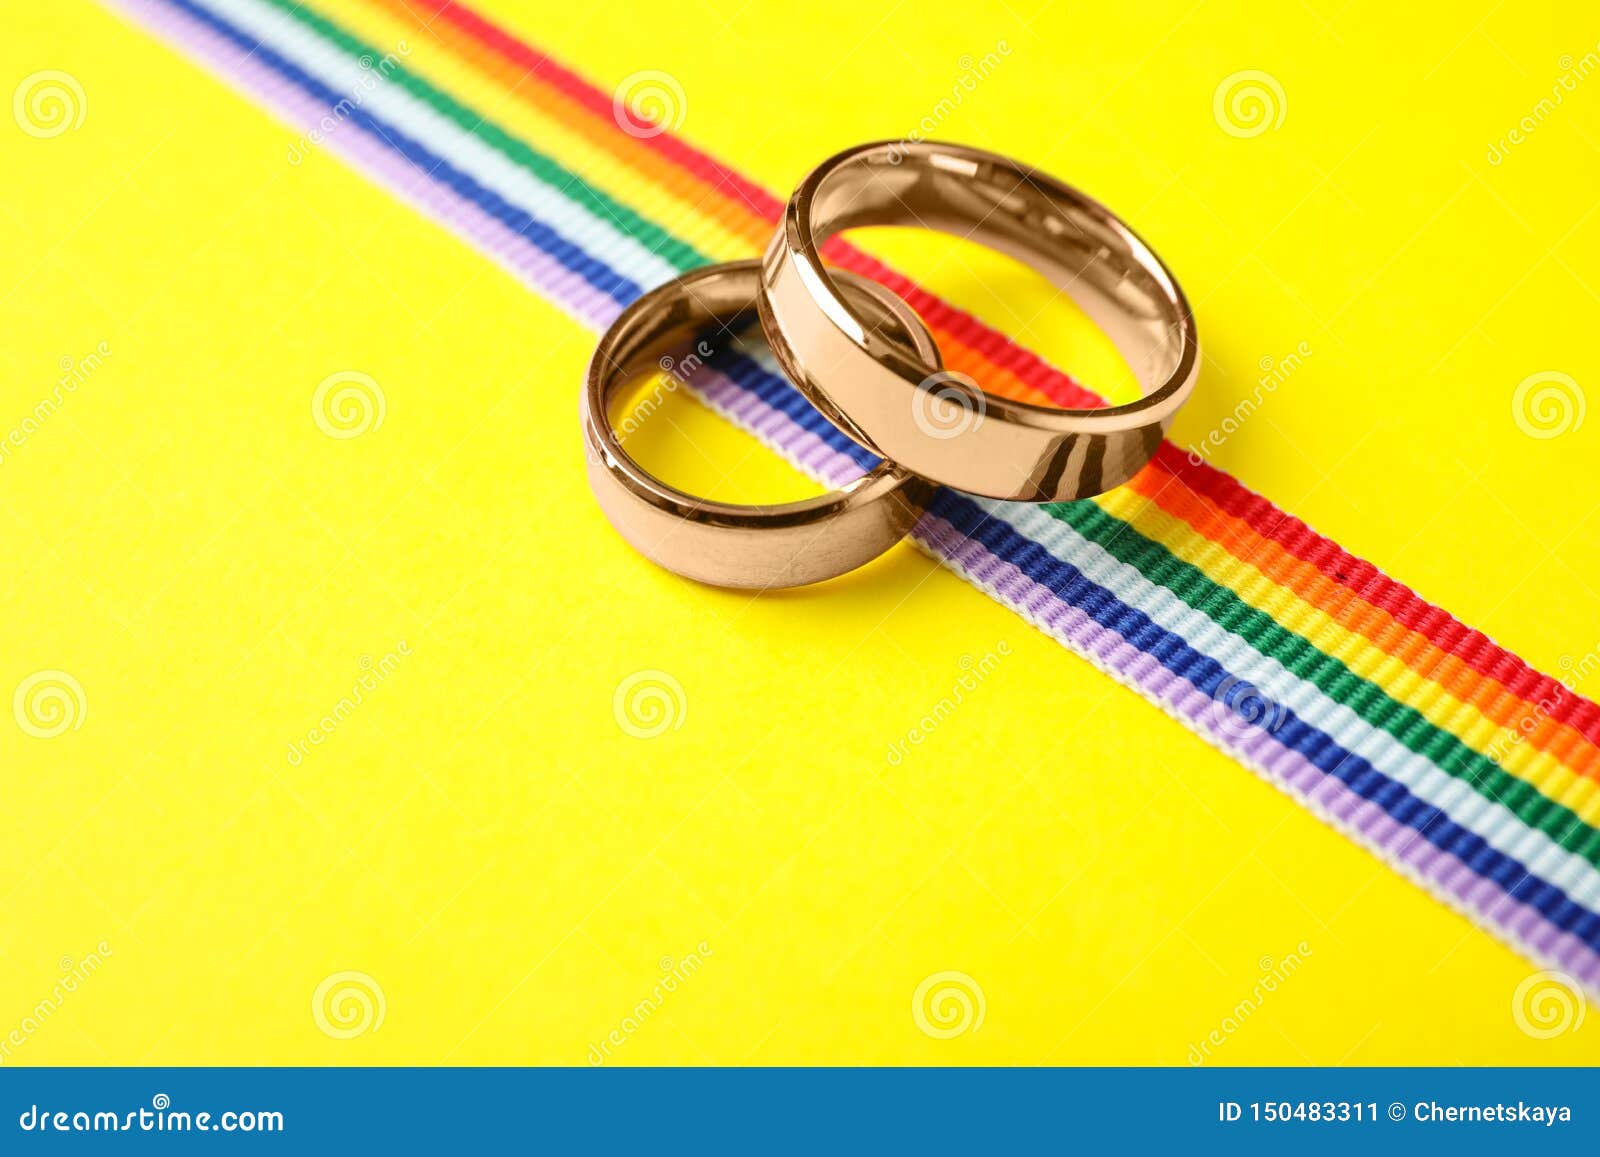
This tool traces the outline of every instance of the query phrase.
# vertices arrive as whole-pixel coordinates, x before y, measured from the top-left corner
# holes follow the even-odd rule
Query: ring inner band
[[[1076,301],[1109,338],[1133,370],[1147,398],[1109,411],[1141,407],[1165,386],[1175,385],[1193,352],[1184,324],[1190,313],[1182,293],[1147,246],[1103,205],[1067,186],[1006,160],[923,144],[885,144],[859,150],[802,190],[798,219],[810,229],[805,241],[812,254],[833,234],[860,226],[929,227],[986,245],[1037,270]],[[837,275],[816,261],[813,270],[831,283]]]

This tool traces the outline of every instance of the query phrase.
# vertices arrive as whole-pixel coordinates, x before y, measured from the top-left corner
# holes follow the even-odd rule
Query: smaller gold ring
[[[851,148],[825,161],[804,178],[790,199],[765,260],[760,310],[764,331],[781,365],[794,377],[801,366],[830,366],[830,373],[796,380],[815,406],[861,445],[937,483],[995,498],[1037,502],[1079,499],[1127,482],[1150,459],[1195,382],[1200,362],[1195,318],[1177,282],[1151,249],[1109,209],[1069,186],[1008,158],[964,146],[925,142],[884,142]],[[838,292],[840,273],[823,265],[818,248],[840,230],[877,225],[924,226],[975,240],[1032,266],[1079,303],[1133,367],[1146,395],[1132,403],[1100,409],[1056,409],[998,397],[960,374],[930,373],[901,349],[883,344]]]
[[[590,484],[606,517],[627,542],[660,566],[701,582],[724,587],[768,589],[798,586],[833,578],[863,565],[898,543],[918,520],[935,487],[887,460],[840,490],[800,501],[773,505],[737,505],[695,497],[664,483],[644,470],[626,451],[609,418],[608,404],[615,391],[711,331],[732,334],[741,323],[755,318],[761,263],[749,260],[698,269],[661,286],[631,303],[604,334],[590,361],[581,406]],[[933,373],[942,365],[934,339],[912,309],[885,287],[853,275],[840,275],[841,286],[881,339]]]

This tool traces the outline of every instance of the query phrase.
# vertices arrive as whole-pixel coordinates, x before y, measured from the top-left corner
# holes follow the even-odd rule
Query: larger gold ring
[[[1125,482],[1149,460],[1198,376],[1199,348],[1193,313],[1171,273],[1137,235],[1105,207],[1069,186],[1007,158],[972,148],[928,142],[884,142],[847,149],[819,165],[796,188],[765,258],[760,311],[765,333],[781,364],[818,408],[858,443],[924,477],[966,491],[1002,499],[1038,502],[1084,498]],[[875,332],[840,291],[844,275],[823,265],[818,247],[840,230],[873,225],[925,226],[979,241],[1035,268],[1075,299],[1117,346],[1146,392],[1134,403],[1099,409],[1054,409],[998,397],[956,374],[930,374],[925,363]],[[803,374],[811,366],[832,367],[827,373]]]
[[[608,401],[616,390],[706,333],[732,334],[741,321],[754,319],[760,276],[760,262],[749,260],[695,270],[644,295],[626,308],[601,339],[589,365],[581,409],[588,452],[588,481],[609,521],[630,544],[657,564],[687,577],[718,586],[763,589],[799,586],[841,575],[877,557],[899,541],[917,521],[935,488],[893,463],[883,463],[840,490],[806,500],[777,505],[736,505],[699,498],[670,486],[649,474],[626,452],[608,417]],[[941,365],[937,344],[913,310],[892,292],[865,279],[846,274],[840,284],[879,342],[932,373]],[[810,392],[816,389],[811,373],[848,374],[821,361],[790,375]]]

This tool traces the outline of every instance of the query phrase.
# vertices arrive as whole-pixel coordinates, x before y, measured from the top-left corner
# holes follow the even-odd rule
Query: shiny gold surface
[[[698,338],[717,346],[754,317],[760,278],[760,262],[750,260],[695,270],[639,298],[620,315],[600,341],[589,365],[581,407],[591,486],[609,521],[630,544],[661,566],[698,581],[719,586],[764,589],[799,586],[835,577],[870,561],[900,540],[917,520],[934,487],[887,461],[843,489],[802,501],[773,505],[735,505],[694,497],[651,476],[629,455],[607,416],[610,397],[631,380],[662,365]],[[942,366],[935,342],[910,307],[889,291],[865,279],[842,273],[838,282],[876,348],[890,349],[926,375]],[[822,358],[790,374],[811,395],[818,391],[814,370],[833,379],[853,371]]]
[[[764,260],[760,312],[764,329],[781,363],[815,405],[863,446],[933,481],[985,496],[1034,502],[1076,499],[1102,492],[1125,482],[1149,460],[1198,376],[1199,347],[1192,311],[1174,279],[1144,242],[1104,206],[1060,182],[1003,157],[963,146],[885,141],[849,149],[820,164],[797,187]],[[1134,370],[1146,396],[1127,405],[1091,410],[1052,409],[1000,398],[959,375],[929,372],[925,363],[879,333],[840,292],[845,275],[822,264],[818,247],[840,230],[873,225],[920,226],[976,241],[1024,261],[1069,295],[1102,327]]]

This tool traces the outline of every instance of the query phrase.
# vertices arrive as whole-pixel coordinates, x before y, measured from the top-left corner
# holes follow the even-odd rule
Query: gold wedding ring
[[[761,263],[750,260],[696,270],[647,293],[628,306],[605,333],[590,361],[581,407],[587,445],[589,482],[605,515],[624,539],[657,564],[687,577],[718,586],[765,589],[798,586],[836,577],[862,565],[895,545],[918,520],[934,486],[887,460],[841,490],[801,501],[774,505],[737,505],[694,497],[650,475],[627,453],[608,416],[608,404],[615,392],[699,338],[736,333],[740,323],[755,320]],[[942,365],[935,341],[912,309],[891,291],[864,278],[841,273],[837,283],[875,341],[931,374]],[[819,388],[810,375],[849,372],[822,360],[792,371],[796,384],[809,391]]]
[[[1174,278],[1144,242],[1108,209],[1073,188],[1007,158],[972,148],[928,142],[884,142],[847,149],[819,165],[796,188],[765,257],[760,312],[767,338],[785,370],[817,408],[859,444],[919,475],[954,488],[996,498],[1038,502],[1086,498],[1125,482],[1149,461],[1198,376],[1199,352],[1194,316]],[[844,274],[823,265],[818,247],[843,229],[881,225],[921,226],[977,241],[1032,266],[1074,299],[1104,331],[1133,369],[1146,394],[1136,402],[1099,409],[1054,409],[998,397],[956,374],[930,374],[925,361],[882,339],[841,292]],[[954,423],[929,421],[928,415],[954,407],[960,419]],[[830,367],[826,373],[806,374],[805,366]]]
[[[668,570],[714,585],[760,589],[801,585],[836,577],[883,553],[910,530],[940,485],[1000,499],[1045,503],[1089,497],[1126,482],[1150,460],[1196,381],[1200,359],[1194,315],[1175,279],[1149,247],[1110,210],[1070,186],[1002,156],[958,145],[904,141],[859,145],[822,162],[795,189],[764,258],[696,270],[646,294],[626,308],[602,338],[589,366],[582,406],[591,486],[611,524],[638,550]],[[613,394],[666,356],[710,331],[726,334],[755,314],[788,379],[831,423],[883,462],[838,492],[782,505],[741,506],[693,497],[652,477],[628,455],[607,414]],[[841,230],[880,225],[919,226],[977,241],[1028,264],[1068,295],[1101,327],[1133,369],[1144,393],[1137,402],[1095,409],[1050,408],[1005,398],[960,375],[946,372],[932,335],[907,302],[877,283],[824,265],[818,249]]]

